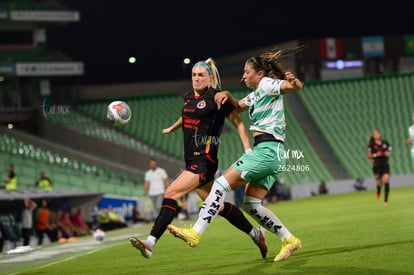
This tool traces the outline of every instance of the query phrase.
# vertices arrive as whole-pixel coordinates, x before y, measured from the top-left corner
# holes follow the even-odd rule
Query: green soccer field
[[[197,248],[190,248],[182,241],[170,235],[167,231],[159,241],[150,259],[146,259],[129,244],[128,237],[134,235],[145,237],[149,233],[150,224],[106,233],[107,237],[103,243],[98,243],[89,237],[79,239],[77,243],[53,244],[25,254],[14,255],[0,254],[0,274],[183,274],[364,274],[414,274],[414,221],[413,216],[414,186],[391,189],[390,206],[384,206],[381,200],[376,200],[374,191],[366,191],[347,194],[320,196],[297,200],[280,202],[268,205],[294,234],[302,240],[302,248],[292,254],[290,258],[283,262],[275,263],[273,259],[280,249],[280,239],[268,232],[266,236],[269,252],[267,259],[262,259],[258,249],[246,234],[233,228],[228,222],[219,216],[206,231]],[[182,221],[174,220],[174,225],[183,225]]]

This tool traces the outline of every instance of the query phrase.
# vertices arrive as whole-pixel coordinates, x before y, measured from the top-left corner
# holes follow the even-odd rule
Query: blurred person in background
[[[67,211],[61,209],[57,209],[55,213],[56,213],[56,224],[58,240],[60,243],[64,243],[75,236],[75,234],[71,222],[68,223],[67,220],[68,217],[66,215]],[[49,222],[49,228],[50,231],[52,231],[52,226]],[[49,221],[50,223],[52,221],[49,217]],[[51,213],[50,216],[52,216]],[[51,210],[50,213],[52,212]]]
[[[56,242],[57,241],[62,237],[67,238],[65,239],[69,238],[69,235],[62,231],[60,227],[59,226],[57,219],[57,212],[53,210],[49,210],[49,225],[50,237],[52,238],[52,242]]]
[[[53,183],[50,178],[49,178],[46,176],[44,171],[40,171],[39,175],[39,179],[35,182],[35,187],[41,190],[50,191],[53,189]]]
[[[320,179],[319,190],[320,191],[318,191],[320,195],[327,194],[329,193],[329,191],[326,184],[326,181],[322,179],[321,181]]]
[[[364,179],[362,178],[356,178],[354,183],[353,186],[354,187],[356,191],[362,191],[367,190],[366,186],[364,186]]]
[[[17,190],[18,186],[18,182],[17,177],[15,173],[15,168],[13,164],[9,164],[8,167],[8,175],[4,180],[5,187],[4,188],[5,190],[9,190],[9,191],[13,190]]]
[[[103,207],[100,207],[97,213],[95,219],[96,224],[97,222],[97,228],[98,228],[104,231],[111,230],[115,229],[110,222],[110,220],[107,214],[107,213]]]
[[[124,219],[114,211],[113,207],[110,204],[109,208],[108,206],[107,215],[109,219],[110,223],[112,223],[115,228],[120,228],[127,227],[127,224],[126,224]]]
[[[72,221],[74,225],[77,229],[79,236],[82,236],[91,234],[89,226],[84,220],[82,214],[82,208],[78,207],[80,208],[77,208],[71,217]]]
[[[390,172],[389,157],[392,153],[392,148],[389,142],[383,139],[381,133],[378,129],[374,129],[371,134],[368,144],[367,156],[371,161],[373,169],[374,176],[376,181],[376,198],[380,200],[382,187],[384,186],[384,205],[388,206],[389,202],[388,201],[390,190]]]
[[[79,232],[79,228],[77,228],[74,224],[72,220],[71,213],[69,209],[65,209],[63,210],[58,210],[57,213],[57,222],[58,228],[62,230],[61,232],[66,232],[69,236],[69,238],[63,237],[59,238],[59,242],[65,242],[67,241],[72,242],[76,242],[77,240],[76,236],[82,236]]]
[[[144,196],[148,195],[152,201],[153,209],[152,214],[153,220],[157,216],[161,208],[163,198],[165,190],[166,190],[170,183],[169,184],[168,174],[164,168],[158,167],[157,163],[155,159],[151,159],[149,162],[149,169],[146,171],[144,180],[143,193]]]
[[[28,197],[23,198],[24,207],[21,214],[21,230],[23,241],[23,246],[27,246],[30,245],[30,239],[32,235],[34,229],[33,218],[33,214],[37,207],[37,206],[36,202],[35,202]]]
[[[311,195],[314,196],[320,195],[327,194],[329,193],[328,189],[327,189],[325,180],[320,180],[318,187],[318,190],[316,191],[311,191]]]
[[[49,221],[49,216],[50,216],[48,204],[46,200],[47,199],[42,199],[40,205],[37,209],[35,213],[36,220],[35,227],[37,233],[38,241],[38,245],[42,245],[43,243],[45,233],[46,234],[51,242],[54,240],[52,233],[50,230]]]
[[[108,206],[108,210],[105,210],[102,206],[99,210],[96,216],[95,220],[98,224],[98,228],[104,231],[107,231],[122,228],[127,226],[127,224],[123,222],[123,221],[114,211],[112,206]]]

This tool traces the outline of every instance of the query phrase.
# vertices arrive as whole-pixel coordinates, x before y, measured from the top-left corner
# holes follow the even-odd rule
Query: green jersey
[[[250,93],[244,98],[242,99],[244,104],[249,107],[249,115],[251,122],[249,130],[256,131],[273,135],[278,140],[284,142],[285,138],[285,129],[286,125],[284,111],[283,96],[280,90],[281,84],[286,80],[281,80],[265,77],[260,80],[258,89]]]
[[[414,153],[414,124],[412,125],[408,128],[409,138],[410,138],[412,142],[411,149],[412,153]]]

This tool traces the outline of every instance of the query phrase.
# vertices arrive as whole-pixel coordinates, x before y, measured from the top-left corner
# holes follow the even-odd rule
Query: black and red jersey
[[[373,156],[375,153],[376,157],[373,160],[373,165],[380,163],[388,163],[388,156],[385,155],[385,152],[390,151],[392,151],[391,145],[386,141],[382,139],[381,143],[376,143],[375,141],[371,141],[368,146],[368,149],[371,153]]]
[[[223,129],[225,119],[235,108],[232,104],[227,102],[218,110],[214,97],[217,91],[211,87],[202,95],[197,97],[194,92],[189,92],[184,95],[184,104],[182,110],[182,126],[184,138],[184,156],[186,160],[203,159],[207,158],[212,162],[217,162],[217,157],[221,134]]]

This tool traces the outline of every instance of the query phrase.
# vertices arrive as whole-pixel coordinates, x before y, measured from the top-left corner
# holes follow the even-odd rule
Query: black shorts
[[[390,167],[388,163],[378,163],[373,166],[373,172],[375,175],[379,175],[388,174],[390,173]]]
[[[186,160],[186,166],[185,170],[186,170],[199,175],[199,187],[202,186],[211,181],[215,179],[215,174],[218,168],[218,163],[217,161],[214,163],[206,159],[198,159],[194,160]]]

